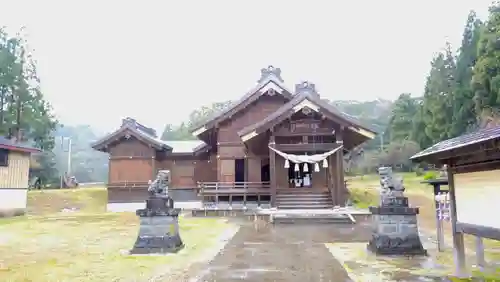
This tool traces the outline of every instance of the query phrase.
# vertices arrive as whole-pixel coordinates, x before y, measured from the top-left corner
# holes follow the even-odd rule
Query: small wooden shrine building
[[[467,277],[465,257],[464,234],[468,234],[476,236],[477,265],[484,266],[484,253],[482,238],[500,240],[500,220],[496,217],[500,212],[500,206],[497,202],[500,198],[500,127],[493,127],[479,130],[475,132],[440,142],[411,157],[414,161],[440,165],[446,164],[450,199],[450,214],[452,226],[453,244],[455,254],[456,276],[461,277]]]
[[[297,84],[294,93],[284,85],[280,69],[270,66],[261,70],[261,76],[256,85],[240,99],[191,130],[196,141],[164,141],[159,139],[155,131],[130,118],[124,119],[120,128],[93,144],[93,148],[110,154],[108,193],[110,203],[142,202],[146,196],[147,182],[161,169],[171,170],[172,179],[171,192],[176,201],[188,200],[199,195],[205,200],[231,202],[268,202],[270,206],[279,207],[325,208],[344,204],[348,195],[344,182],[343,159],[352,149],[375,136],[374,132],[320,98],[314,84],[307,82]],[[315,196],[307,199],[304,195]]]
[[[27,194],[29,187],[29,175],[31,154],[40,152],[40,150],[29,146],[24,145],[11,139],[0,137],[0,217],[5,216],[17,215],[24,214],[27,204]]]

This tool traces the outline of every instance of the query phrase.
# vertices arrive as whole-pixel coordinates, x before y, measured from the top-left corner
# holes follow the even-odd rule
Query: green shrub
[[[429,171],[425,173],[423,177],[424,180],[429,180],[436,179],[438,177],[438,173],[435,171]]]
[[[422,176],[424,174],[424,170],[421,168],[416,168],[414,169],[416,176]]]
[[[373,190],[367,190],[359,188],[351,188],[350,190],[349,188],[350,195],[350,199],[354,205],[355,207],[359,208],[366,209],[371,206],[376,206],[378,203],[378,193]]]

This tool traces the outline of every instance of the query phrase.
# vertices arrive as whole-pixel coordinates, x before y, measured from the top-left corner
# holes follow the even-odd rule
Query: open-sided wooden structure
[[[300,196],[315,194],[319,198],[308,203],[317,207],[328,207],[346,202],[347,192],[344,184],[343,155],[367,140],[374,138],[375,133],[322,99],[317,92],[314,84],[306,82],[297,85],[294,93],[284,85],[280,69],[271,66],[261,70],[261,77],[250,91],[223,111],[215,114],[191,130],[197,141],[161,141],[154,131],[129,118],[125,119],[118,130],[95,143],[93,148],[110,154],[108,190],[110,202],[144,201],[147,183],[161,169],[171,169],[173,198],[189,198],[197,190],[204,200],[222,201],[269,201],[271,206],[290,207],[308,205],[297,200]],[[328,156],[325,166],[319,169],[311,164],[285,166],[285,159],[276,154],[275,150],[289,154],[318,154],[330,151],[341,147],[335,154]]]
[[[0,217],[3,215],[8,215],[23,214],[26,208],[27,200],[27,193],[29,186],[29,171],[30,167],[31,153],[41,152],[38,149],[15,142],[12,140],[0,137]]]
[[[496,217],[500,212],[498,201],[500,194],[500,127],[481,129],[481,130],[455,138],[440,142],[425,150],[415,155],[411,159],[415,161],[422,161],[435,164],[446,164],[448,171],[448,180],[451,209],[451,218],[453,237],[453,245],[455,253],[456,275],[460,277],[466,276],[464,234],[470,234],[476,236],[478,264],[480,266],[484,265],[484,255],[481,237],[500,241],[500,220]]]

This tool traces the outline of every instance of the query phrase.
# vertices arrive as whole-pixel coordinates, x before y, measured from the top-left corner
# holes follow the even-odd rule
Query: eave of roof
[[[276,120],[283,119],[285,114],[297,112],[305,107],[311,108],[313,110],[317,111],[321,108],[349,124],[352,124],[348,128],[372,140],[377,133],[365,127],[352,117],[343,113],[328,103],[320,99],[319,95],[316,93],[314,84],[306,82],[297,85],[297,93],[294,98],[274,112],[262,120],[254,124],[248,126],[239,131],[238,134],[244,142],[256,136],[262,131],[268,130],[269,124]]]
[[[42,150],[24,144],[16,143],[15,143],[8,139],[4,137],[0,137],[0,149],[3,149],[11,151],[29,153],[35,153],[42,152]]]
[[[432,158],[433,156],[450,151],[455,149],[462,148],[473,145],[499,138],[500,138],[500,127],[494,127],[492,128],[481,129],[471,133],[462,135],[454,138],[449,139],[439,142],[428,148],[416,154],[410,158],[410,160],[421,161]]]
[[[214,114],[203,122],[193,127],[191,132],[194,136],[198,136],[213,127],[216,123],[224,121],[241,110],[240,107],[245,104],[253,102],[268,91],[272,89],[287,99],[292,99],[292,92],[282,83],[284,82],[280,75],[281,69],[270,66],[266,69],[261,69],[261,80],[260,78],[256,85],[241,98],[223,110]]]

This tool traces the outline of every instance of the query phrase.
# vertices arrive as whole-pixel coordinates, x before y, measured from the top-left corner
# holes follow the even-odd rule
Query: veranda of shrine
[[[270,66],[261,70],[261,76],[254,87],[240,99],[191,130],[197,141],[164,141],[159,139],[155,131],[131,118],[124,119],[120,128],[93,144],[93,148],[109,154],[108,202],[112,204],[129,203],[142,203],[146,197],[148,182],[154,178],[158,170],[170,170],[172,177],[170,190],[173,198],[178,201],[200,198],[207,202],[247,202],[266,203],[272,207],[279,207],[279,195],[298,193],[302,195],[320,193],[329,199],[329,205],[344,205],[348,195],[344,179],[344,158],[356,147],[375,136],[374,132],[321,98],[313,83],[302,82],[292,91],[285,86],[280,69]],[[295,159],[302,156],[323,154],[324,160],[313,163],[294,163],[284,158]],[[293,205],[301,206],[301,202],[292,202]]]

